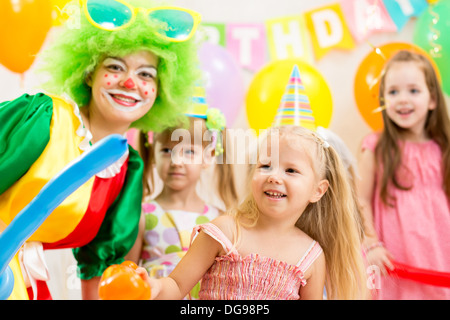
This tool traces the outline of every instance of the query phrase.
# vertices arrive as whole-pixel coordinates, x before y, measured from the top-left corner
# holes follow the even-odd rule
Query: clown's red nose
[[[124,86],[128,89],[130,89],[134,87],[135,85],[135,84],[131,78],[127,79],[124,83]]]

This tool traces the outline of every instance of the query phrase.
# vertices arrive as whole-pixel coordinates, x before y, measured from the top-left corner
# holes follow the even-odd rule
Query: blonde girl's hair
[[[430,61],[423,55],[406,50],[402,50],[393,56],[387,63],[380,79],[379,98],[380,106],[385,104],[384,92],[385,88],[385,75],[393,65],[402,62],[415,62],[424,73],[426,84],[429,91],[431,99],[434,99],[436,106],[433,110],[429,110],[424,130],[428,137],[435,141],[442,150],[443,188],[448,198],[450,198],[450,122],[446,104],[439,82],[437,75]],[[413,186],[409,185],[402,185],[397,174],[402,162],[399,142],[403,129],[398,126],[390,119],[385,110],[383,110],[382,115],[384,127],[375,149],[376,161],[382,164],[384,169],[381,178],[381,183],[380,196],[384,204],[388,205],[392,205],[395,199],[390,196],[388,188],[391,183],[393,187],[403,190],[408,190]]]
[[[283,126],[270,129],[268,134],[278,133],[280,138],[284,136],[290,139],[302,139],[313,141],[317,146],[316,150],[310,151],[318,178],[328,180],[329,188],[318,202],[309,204],[295,225],[312,238],[319,242],[324,252],[327,266],[327,278],[326,282],[327,298],[332,299],[363,299],[367,297],[367,288],[366,283],[367,279],[362,252],[362,223],[358,208],[356,195],[352,187],[346,170],[337,152],[320,138],[316,133],[299,126]],[[259,215],[258,207],[251,193],[234,212],[237,226],[251,227],[255,225]],[[239,236],[239,229],[237,232],[237,239]]]
[[[144,199],[155,191],[155,180],[153,168],[155,167],[154,148],[156,140],[165,142],[170,141],[173,132],[177,129],[183,128],[191,130],[191,138],[194,139],[194,132],[193,130],[195,121],[201,121],[202,125],[202,143],[204,151],[211,142],[207,139],[203,139],[207,130],[204,120],[192,117],[181,117],[177,126],[168,128],[159,133],[153,133],[153,141],[149,141],[148,137],[148,133],[141,131],[139,139],[139,151],[144,161],[144,175],[143,179],[144,189]],[[232,163],[215,164],[215,172],[217,173],[216,192],[224,204],[226,209],[233,208],[237,204],[238,198],[234,173]],[[223,158],[226,159],[226,144],[223,140]],[[226,131],[226,127],[221,133],[223,137],[225,137]]]

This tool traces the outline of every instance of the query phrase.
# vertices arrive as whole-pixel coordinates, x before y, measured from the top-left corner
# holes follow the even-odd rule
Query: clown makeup
[[[150,99],[141,100],[141,96],[128,92],[114,89],[108,90],[104,88],[100,88],[101,92],[108,101],[112,107],[120,111],[127,112],[132,112],[136,110],[149,103]]]
[[[103,60],[93,74],[88,80],[87,84],[91,86],[92,90],[92,98],[89,107],[91,114],[94,113],[108,123],[127,126],[144,116],[152,107],[157,95],[158,83],[157,75],[158,57],[152,53],[147,51],[140,51],[121,57],[108,57]]]
[[[142,66],[133,71],[129,69],[125,61],[118,58],[108,57],[103,62],[104,69],[111,71],[111,73],[105,73],[105,78],[109,78],[106,83],[106,88],[101,88],[101,92],[111,105],[114,108],[120,111],[127,112],[132,112],[142,107],[150,102],[149,91],[153,93],[157,90],[153,89],[147,88],[149,80],[155,80],[158,72],[154,66]],[[117,79],[121,82],[126,91],[114,88],[109,89]],[[129,91],[142,86],[142,92],[140,93]],[[135,77],[127,77],[130,72],[134,73]],[[120,73],[125,73],[119,78]],[[126,79],[124,81],[124,74]]]

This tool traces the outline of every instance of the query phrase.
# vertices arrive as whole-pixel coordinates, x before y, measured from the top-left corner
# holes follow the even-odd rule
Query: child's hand
[[[148,273],[146,269],[141,267],[137,267],[136,272],[142,279],[148,283],[151,289],[151,298],[149,299],[153,300],[156,296],[157,297],[161,289],[161,284],[159,280],[158,282],[158,279],[151,278],[148,274]]]
[[[379,246],[372,249],[368,252],[367,253],[367,258],[369,265],[375,265],[380,268],[381,274],[385,276],[388,275],[387,269],[391,270],[391,271],[395,269],[395,268],[391,261],[393,258],[392,254],[384,247],[383,246]]]
[[[151,287],[148,282],[143,280],[141,275],[136,272],[138,267],[134,262],[126,261],[121,264],[110,265],[103,273],[99,285],[99,297],[103,300],[148,300],[152,297]]]

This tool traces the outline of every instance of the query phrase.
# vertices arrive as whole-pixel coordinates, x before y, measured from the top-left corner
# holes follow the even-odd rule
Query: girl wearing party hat
[[[189,248],[191,232],[196,225],[208,222],[218,217],[222,211],[213,205],[204,201],[208,198],[219,197],[225,210],[237,205],[237,198],[232,165],[227,163],[221,164],[214,164],[216,158],[220,156],[226,158],[226,146],[222,139],[225,133],[225,117],[218,109],[208,108],[205,98],[205,91],[203,87],[197,85],[192,107],[180,120],[179,125],[165,130],[161,133],[154,133],[150,142],[146,134],[141,134],[141,144],[142,155],[145,160],[145,176],[144,183],[146,192],[142,207],[143,213],[141,231],[130,258],[139,262],[153,276],[157,278],[169,275]],[[208,185],[206,190],[211,191],[210,195],[199,195],[199,182],[203,174],[213,164],[216,173],[216,193],[213,186]],[[154,175],[154,169],[162,182],[162,191],[152,200],[155,193],[156,181]],[[190,292],[190,298],[197,299],[199,285]]]
[[[187,253],[171,274],[164,279],[155,279],[141,268],[137,271],[152,286],[152,299],[175,299],[183,297],[201,278],[200,299],[322,299],[325,284],[329,299],[361,299],[366,297],[366,276],[361,250],[361,225],[354,195],[344,167],[337,152],[315,132],[297,125],[282,125],[268,129],[265,135],[260,136],[257,163],[252,169],[250,189],[246,198],[239,207],[208,223],[197,226],[194,230],[192,243]]]

